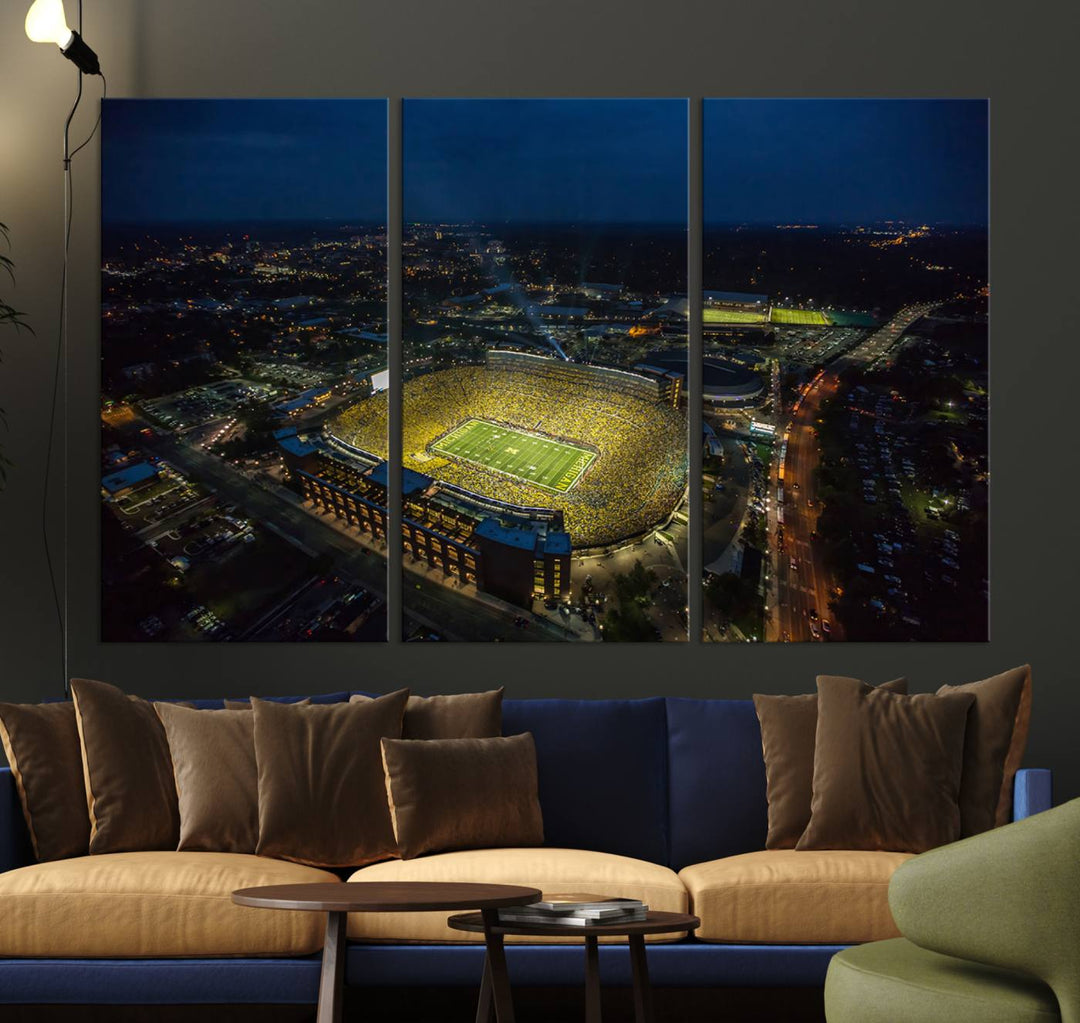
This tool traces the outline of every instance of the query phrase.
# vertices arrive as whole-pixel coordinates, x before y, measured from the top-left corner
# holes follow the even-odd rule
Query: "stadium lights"
[[[85,42],[79,34],[68,26],[62,0],[34,0],[25,18],[25,31],[31,41],[44,43],[53,42],[58,46],[65,57],[75,63],[82,73],[100,76],[101,72],[98,56]]]

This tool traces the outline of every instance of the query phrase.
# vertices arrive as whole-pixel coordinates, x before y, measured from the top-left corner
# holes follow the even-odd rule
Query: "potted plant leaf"
[[[0,327],[10,326],[18,330],[27,330],[32,334],[33,330],[24,320],[24,314],[10,305],[1,293],[0,296]],[[0,268],[5,271],[11,284],[15,283],[14,270],[14,263],[7,251],[0,251]],[[2,436],[0,436],[0,490],[4,489],[7,477],[7,468],[11,464],[4,454]],[[0,221],[0,239],[4,250],[10,250],[10,235],[8,226]],[[0,406],[0,429],[6,430],[7,423],[4,409]],[[2,348],[0,349],[0,364],[3,360]]]

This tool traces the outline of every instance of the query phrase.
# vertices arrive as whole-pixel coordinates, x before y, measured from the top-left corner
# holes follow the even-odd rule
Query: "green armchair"
[[[1060,807],[922,855],[900,866],[889,885],[889,905],[903,938],[851,947],[833,957],[824,987],[827,1023],[1080,1023],[1080,799]]]

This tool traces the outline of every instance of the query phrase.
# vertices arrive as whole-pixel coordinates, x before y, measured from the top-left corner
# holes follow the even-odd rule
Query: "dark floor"
[[[824,1023],[821,988],[807,989],[659,989],[654,992],[655,1023]],[[314,1023],[314,1007],[268,1006],[170,1006],[26,1007],[0,1006],[1,1023],[232,1023]],[[475,1017],[475,993],[466,989],[418,988],[352,990],[346,1009],[346,1023],[472,1023]],[[583,995],[579,989],[536,988],[515,990],[516,1023],[577,1023],[583,1019]],[[604,1023],[631,1023],[633,1016],[629,989],[612,988],[604,991]]]

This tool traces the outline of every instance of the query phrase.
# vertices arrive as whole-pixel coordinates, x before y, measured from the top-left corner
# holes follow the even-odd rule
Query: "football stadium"
[[[489,351],[483,364],[456,366],[413,377],[403,383],[403,455],[405,468],[467,495],[475,495],[496,509],[557,509],[575,549],[600,547],[643,534],[668,520],[683,497],[687,483],[688,453],[685,413],[679,408],[682,374],[647,368],[633,373],[507,351]],[[340,413],[326,428],[331,438],[355,450],[386,458],[386,392],[368,398]]]

